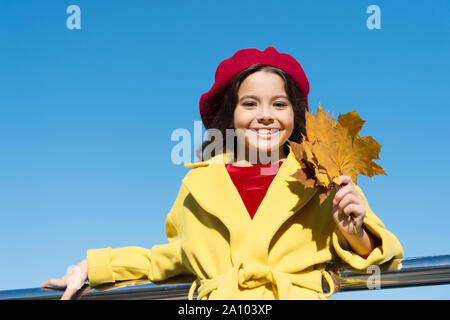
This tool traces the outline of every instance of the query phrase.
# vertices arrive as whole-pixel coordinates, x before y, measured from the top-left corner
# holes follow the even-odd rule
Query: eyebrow
[[[252,98],[259,101],[259,98],[257,96],[253,95],[246,95],[242,97],[239,99],[239,103],[242,100],[246,98]],[[290,99],[287,96],[283,95],[276,95],[272,97],[272,100],[274,100],[278,98],[284,98],[288,100]]]

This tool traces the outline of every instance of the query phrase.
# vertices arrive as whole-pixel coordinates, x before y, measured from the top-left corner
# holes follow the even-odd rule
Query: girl
[[[305,113],[308,109],[309,84],[301,65],[291,56],[268,46],[263,52],[253,48],[240,50],[218,65],[213,87],[200,97],[200,112],[205,128],[218,130],[225,139],[204,142],[199,151],[200,162],[185,164],[190,170],[183,179],[176,199],[167,217],[165,226],[168,243],[154,246],[150,249],[135,247],[93,249],[87,250],[87,256],[74,271],[59,279],[48,279],[42,286],[58,286],[66,289],[62,299],[78,298],[92,288],[119,286],[126,281],[144,279],[159,284],[178,282],[192,282],[188,299],[192,299],[198,284],[198,299],[326,299],[337,290],[338,278],[327,262],[334,261],[344,267],[363,272],[371,265],[380,265],[395,259],[403,259],[403,249],[397,238],[383,224],[371,210],[361,189],[347,176],[340,176],[340,189],[321,204],[315,189],[305,187],[292,176],[300,167],[288,141],[300,142],[305,130]],[[227,129],[242,133],[229,137]],[[266,154],[271,162],[263,161],[262,154]],[[213,144],[223,147],[210,150]],[[81,287],[87,279],[90,285]],[[239,150],[245,151],[239,159]]]

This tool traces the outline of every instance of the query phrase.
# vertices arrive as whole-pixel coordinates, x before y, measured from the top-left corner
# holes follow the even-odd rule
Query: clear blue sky
[[[188,169],[171,162],[170,153],[176,143],[169,138],[176,128],[185,128],[193,132],[194,122],[200,120],[198,105],[200,95],[211,88],[218,63],[240,49],[253,47],[261,50],[273,46],[296,57],[303,66],[311,85],[309,101],[314,112],[319,104],[336,115],[356,110],[366,122],[360,135],[372,135],[382,146],[379,163],[389,176],[359,177],[358,181],[375,213],[400,240],[408,257],[450,254],[450,214],[446,202],[450,197],[449,181],[450,93],[450,4],[447,0],[421,1],[180,1],[176,2],[134,1],[35,1],[1,0],[0,5],[0,258],[0,290],[35,287],[48,278],[63,276],[68,267],[82,260],[90,248],[133,246],[149,247],[165,242],[164,220],[175,199],[181,181]],[[337,294],[332,299],[450,298],[450,285]],[[366,27],[367,6],[377,4],[381,10],[381,30],[371,30]],[[81,8],[81,30],[68,30],[66,8],[74,3]]]

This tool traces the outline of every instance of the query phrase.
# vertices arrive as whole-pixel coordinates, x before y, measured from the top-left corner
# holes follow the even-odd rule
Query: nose
[[[266,105],[264,105],[259,109],[261,110],[259,115],[258,117],[258,121],[264,123],[268,123],[273,122],[274,119],[271,110],[270,106]]]

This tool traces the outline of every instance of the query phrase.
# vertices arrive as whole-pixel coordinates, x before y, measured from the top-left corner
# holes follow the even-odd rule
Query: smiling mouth
[[[250,131],[251,133],[255,134],[259,137],[264,138],[270,138],[276,136],[279,132],[281,130],[277,129],[255,129],[251,128]]]

